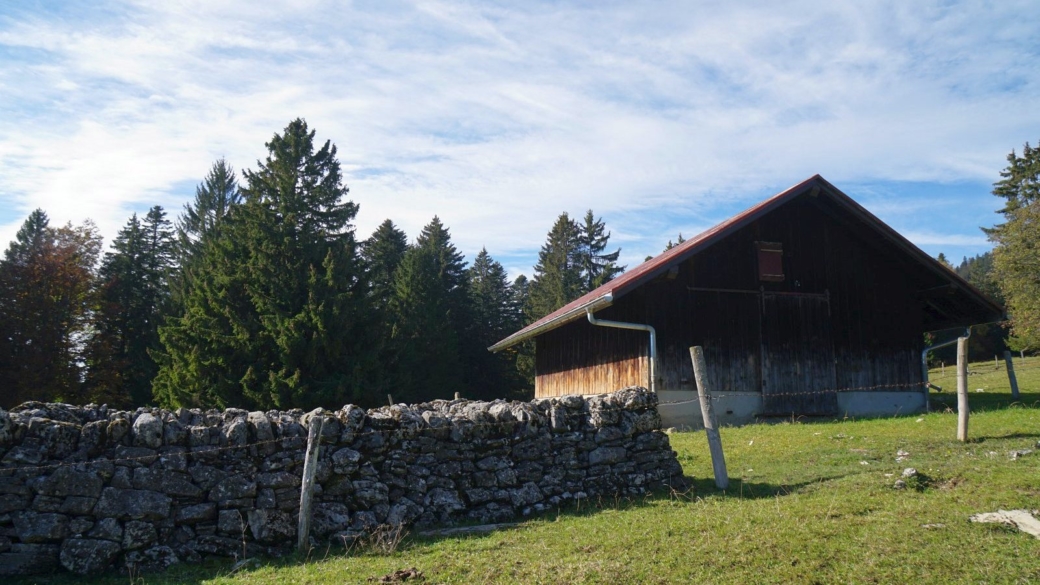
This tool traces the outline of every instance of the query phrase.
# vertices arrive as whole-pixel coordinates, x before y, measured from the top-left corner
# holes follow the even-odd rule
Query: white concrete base
[[[920,392],[847,392],[838,394],[839,415],[859,417],[874,416],[890,416],[914,414],[924,412],[926,408],[925,395]]]
[[[837,396],[838,404],[837,417],[857,417],[905,415],[924,412],[926,407],[924,394],[915,392],[839,392]],[[703,429],[703,421],[696,391],[658,391],[659,410],[664,428],[693,429]],[[762,395],[755,392],[729,392],[715,398],[713,406],[719,426],[738,426],[755,422],[758,414],[762,409]]]
[[[659,391],[659,412],[662,418],[662,423],[665,428],[672,427],[683,429],[703,429],[703,420],[696,391]],[[760,393],[750,392],[728,392],[724,395],[714,398],[713,407],[719,426],[738,426],[754,422],[756,414],[762,410],[762,397]]]

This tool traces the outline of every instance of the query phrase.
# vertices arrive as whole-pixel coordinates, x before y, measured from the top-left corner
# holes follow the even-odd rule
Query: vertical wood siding
[[[703,345],[713,386],[721,392],[757,392],[783,389],[783,394],[847,389],[920,391],[919,355],[924,327],[924,309],[917,293],[930,285],[914,264],[859,225],[846,221],[828,202],[805,195],[710,246],[679,266],[678,274],[653,280],[617,300],[613,306],[596,313],[598,318],[654,325],[658,334],[658,388],[664,390],[695,390],[688,350],[691,345]],[[536,357],[536,396],[609,392],[628,385],[647,385],[647,333],[594,327],[583,319],[538,336]],[[755,241],[777,242],[783,244],[784,282],[759,281]],[[835,411],[834,393],[770,401],[770,409],[798,414],[826,414]],[[816,297],[806,295],[829,295],[826,305]]]

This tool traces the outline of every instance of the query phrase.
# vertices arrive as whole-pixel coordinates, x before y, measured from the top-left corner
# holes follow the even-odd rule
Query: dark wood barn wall
[[[658,332],[658,390],[694,390],[688,347],[704,345],[713,386],[719,391],[763,391],[763,356],[766,360],[768,390],[872,389],[920,391],[919,351],[922,346],[922,311],[916,295],[928,282],[917,282],[920,271],[871,233],[828,208],[826,202],[807,195],[793,201],[718,242],[682,264],[676,275],[659,277],[622,297],[613,306],[596,313],[599,318],[652,324]],[[611,391],[625,385],[646,384],[647,333],[593,327],[583,319],[542,335],[537,342],[537,396]],[[759,281],[755,244],[758,240],[783,244],[784,281],[778,282]],[[802,399],[773,404],[779,410],[810,412],[826,410],[827,406]],[[810,359],[813,368],[785,367],[785,355],[791,361]],[[790,311],[776,318],[776,310]]]

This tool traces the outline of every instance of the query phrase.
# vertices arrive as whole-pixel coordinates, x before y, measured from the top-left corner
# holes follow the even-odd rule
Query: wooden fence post
[[[1016,376],[1014,371],[1012,354],[1009,350],[1005,350],[1004,354],[1004,358],[1006,365],[1007,372],[1011,389],[1012,398],[1015,400],[1019,400],[1019,390]]]
[[[958,418],[957,439],[963,442],[968,441],[969,402],[968,404],[967,378],[967,357],[968,337],[959,337],[957,344],[957,392]]]
[[[707,370],[702,349],[699,345],[689,348],[693,366],[702,416],[705,429],[708,440],[716,486],[720,489],[728,489],[728,475],[720,436],[717,427],[711,399],[708,393]]]
[[[298,550],[302,552],[309,552],[309,536],[311,520],[311,508],[313,492],[314,478],[316,471],[321,435],[325,417],[323,408],[317,408],[309,414],[309,427],[307,448],[305,457],[300,498],[300,507],[298,523]]]

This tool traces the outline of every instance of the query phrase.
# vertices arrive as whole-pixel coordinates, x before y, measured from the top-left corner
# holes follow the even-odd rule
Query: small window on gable
[[[769,282],[780,282],[784,281],[783,260],[783,253],[782,244],[777,242],[755,242],[757,251],[759,280]]]

